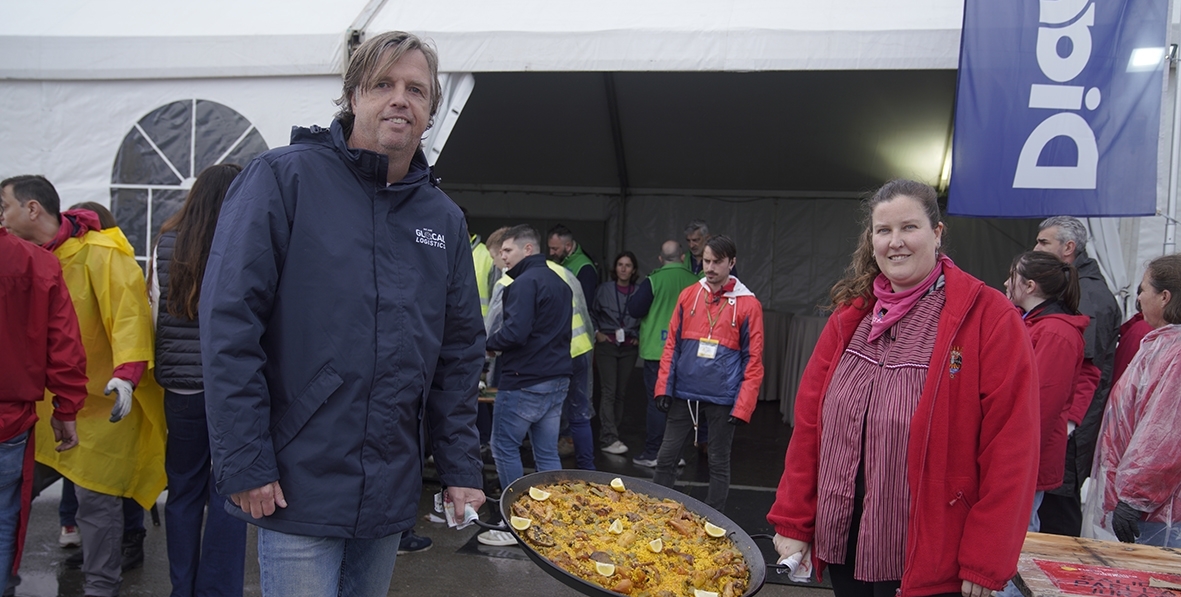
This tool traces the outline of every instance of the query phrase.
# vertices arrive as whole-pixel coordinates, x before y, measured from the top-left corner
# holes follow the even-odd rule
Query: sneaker
[[[76,526],[62,526],[59,538],[59,545],[64,548],[77,547],[81,547],[81,536]]]
[[[412,529],[402,535],[397,553],[400,555],[411,553],[422,552],[430,549],[433,543],[429,537],[420,536],[414,533]]]
[[[609,454],[614,454],[618,455],[626,453],[628,451],[628,447],[620,441],[616,439],[616,441],[609,445],[602,448],[602,451]]]
[[[565,457],[573,455],[575,451],[573,439],[570,437],[560,437],[558,443],[558,452],[560,457]]]
[[[677,466],[679,467],[683,467],[687,464],[684,458],[681,458],[679,461]]]
[[[657,462],[655,458],[646,459],[641,457],[635,457],[632,461],[635,465],[648,468],[654,468]]]
[[[510,546],[519,545],[517,540],[509,531],[489,530],[478,535],[477,539],[479,543],[491,546]]]

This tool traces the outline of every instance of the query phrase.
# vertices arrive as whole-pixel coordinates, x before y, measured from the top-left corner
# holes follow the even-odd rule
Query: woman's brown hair
[[[874,250],[872,240],[872,220],[874,209],[881,204],[902,196],[912,198],[920,204],[928,218],[932,229],[936,228],[940,222],[940,210],[935,189],[926,184],[912,180],[896,179],[886,183],[862,204],[862,218],[863,230],[850,264],[846,269],[844,277],[835,284],[830,293],[830,303],[827,307],[833,311],[838,307],[851,304],[857,299],[870,297],[873,280],[881,273],[874,256]],[[936,249],[941,254],[943,250]]]
[[[1158,294],[1168,290],[1170,294],[1169,302],[1165,305],[1162,316],[1165,321],[1170,324],[1181,324],[1181,281],[1181,254],[1173,254],[1156,258],[1147,265],[1148,276],[1149,282]]]
[[[1044,298],[1061,302],[1070,314],[1077,314],[1081,291],[1079,285],[1077,270],[1074,265],[1065,263],[1052,253],[1040,251],[1030,251],[1018,255],[1011,264],[1010,279],[1015,281],[1017,275],[1036,283]]]
[[[175,318],[196,319],[203,277],[221,207],[229,187],[242,168],[235,164],[221,164],[208,167],[202,171],[196,179],[181,209],[162,224],[160,234],[176,229],[176,238],[169,269],[168,298],[167,312]]]

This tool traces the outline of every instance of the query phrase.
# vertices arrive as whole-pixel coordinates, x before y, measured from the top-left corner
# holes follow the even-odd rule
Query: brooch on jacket
[[[960,347],[952,347],[950,355],[949,370],[950,376],[953,380],[957,373],[962,369],[963,363]]]

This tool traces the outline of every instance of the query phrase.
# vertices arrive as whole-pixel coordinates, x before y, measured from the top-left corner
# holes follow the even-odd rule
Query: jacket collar
[[[525,257],[505,274],[515,280],[524,272],[535,267],[549,268],[545,263],[546,257],[540,254],[536,254]]]
[[[292,127],[291,144],[314,144],[332,148],[340,155],[349,168],[361,177],[374,183],[379,187],[385,187],[388,170],[388,157],[376,152],[348,147],[347,136],[343,123],[338,118],[333,120],[329,130],[313,125],[309,127]],[[427,182],[438,187],[439,180],[433,175],[433,169],[428,163],[420,145],[416,151],[405,177],[400,181],[388,186],[397,187],[409,187]]]

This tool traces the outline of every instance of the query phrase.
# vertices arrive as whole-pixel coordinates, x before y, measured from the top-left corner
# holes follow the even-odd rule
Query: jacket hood
[[[723,293],[723,296],[730,298],[742,296],[746,296],[755,297],[754,293],[737,278],[733,276],[730,276],[730,280],[734,282],[734,286],[732,290],[729,290]],[[698,280],[698,283],[707,293],[712,292],[704,278]]]
[[[1042,315],[1034,315],[1025,319],[1024,321],[1027,327],[1032,327],[1045,320],[1056,320],[1064,322],[1074,327],[1082,334],[1088,326],[1090,319],[1087,315],[1071,315],[1064,313],[1050,313]]]
[[[320,145],[337,151],[348,166],[362,178],[385,186],[389,162],[388,157],[376,152],[348,147],[344,126],[339,119],[334,119],[328,130],[316,125],[308,127],[292,127],[291,145]],[[410,186],[427,182],[437,187],[439,180],[433,176],[433,170],[428,163],[420,145],[416,151],[405,177],[395,185]]]

